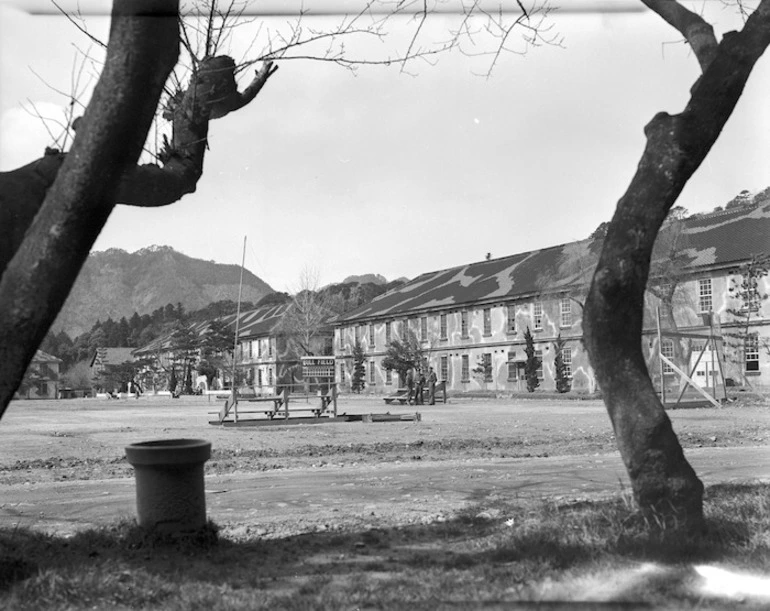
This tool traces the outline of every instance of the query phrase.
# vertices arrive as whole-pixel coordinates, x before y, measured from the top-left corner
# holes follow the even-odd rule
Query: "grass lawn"
[[[265,538],[254,528],[218,530],[216,523],[189,537],[164,538],[138,529],[129,519],[74,533],[49,533],[30,525],[0,524],[0,609],[229,609],[528,608],[548,600],[552,609],[562,604],[603,602],[645,604],[658,608],[768,608],[770,601],[770,563],[770,483],[755,482],[716,484],[706,488],[707,534],[695,540],[679,536],[641,518],[627,494],[576,500],[511,498],[503,493],[427,523],[390,523],[374,529],[340,514],[334,530]],[[40,487],[61,479],[110,479],[131,475],[122,457],[123,445],[145,438],[192,436],[211,438],[216,452],[207,468],[212,473],[270,469],[304,469],[323,460],[346,465],[340,477],[372,462],[399,461],[419,453],[422,460],[548,455],[581,456],[616,452],[607,419],[600,405],[489,401],[424,408],[422,422],[408,425],[326,425],[264,429],[224,429],[207,425],[206,404],[59,402],[15,403],[0,426],[0,488],[27,482]],[[726,447],[767,445],[770,421],[765,403],[717,410],[682,410],[670,414],[685,447],[722,446]],[[385,411],[379,402],[356,404],[351,399],[341,410]]]

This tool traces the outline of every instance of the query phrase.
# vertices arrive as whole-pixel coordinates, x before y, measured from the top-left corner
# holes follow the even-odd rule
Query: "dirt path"
[[[495,500],[555,496],[569,499],[614,493],[628,480],[619,458],[614,453],[590,456],[503,459],[483,458],[437,461],[420,461],[301,468],[206,476],[208,515],[236,537],[240,531],[271,537],[338,528],[344,522],[345,527],[371,528],[397,524],[436,521],[470,505],[493,505]],[[135,488],[132,477],[110,479],[14,484],[1,487],[0,522],[7,526],[18,524],[58,533],[72,532],[91,525],[104,525],[123,517],[133,517]],[[687,457],[706,484],[754,479],[770,481],[770,446],[731,448],[700,448],[687,451]]]

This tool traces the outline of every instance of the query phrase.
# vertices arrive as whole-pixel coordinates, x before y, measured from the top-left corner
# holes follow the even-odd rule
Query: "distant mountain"
[[[367,284],[384,285],[389,284],[389,281],[383,276],[379,274],[371,274],[353,275],[349,276],[343,280],[340,284],[356,283],[361,284]],[[403,277],[396,280],[400,282],[409,280],[407,278]]]
[[[64,330],[73,338],[92,327],[97,320],[129,318],[135,311],[142,315],[170,303],[181,303],[187,311],[200,309],[215,301],[238,298],[240,267],[236,265],[226,265],[189,257],[167,246],[153,246],[131,253],[118,249],[92,253],[88,258],[69,297],[53,326],[54,332]],[[270,286],[248,270],[244,270],[242,300],[255,303],[274,290]]]

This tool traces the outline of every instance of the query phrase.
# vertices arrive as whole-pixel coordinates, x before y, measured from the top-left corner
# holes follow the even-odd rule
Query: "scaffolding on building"
[[[711,404],[719,408],[727,398],[725,376],[724,343],[721,331],[715,323],[713,313],[703,314],[704,324],[707,328],[707,333],[699,333],[664,330],[661,323],[660,308],[657,308],[656,317],[657,321],[658,357],[661,402],[666,407],[676,408],[684,403],[687,390],[691,389]],[[684,339],[702,341],[703,343],[693,363],[693,353],[691,353],[688,371],[679,366],[670,358],[663,353],[664,339]],[[679,380],[680,388],[675,402],[669,402],[667,398],[666,375],[675,373]],[[695,378],[705,376],[705,384],[699,384]],[[708,351],[709,357],[704,361],[703,357]],[[722,394],[721,402],[717,397]]]

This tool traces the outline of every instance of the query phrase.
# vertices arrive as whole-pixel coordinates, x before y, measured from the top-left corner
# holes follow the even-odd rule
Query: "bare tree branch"
[[[660,16],[668,23],[683,35],[699,61],[701,71],[705,71],[716,55],[718,45],[712,26],[699,15],[689,10],[674,0],[641,0],[645,5]]]

